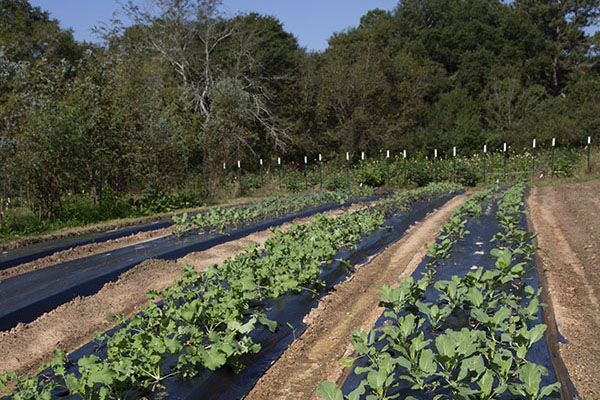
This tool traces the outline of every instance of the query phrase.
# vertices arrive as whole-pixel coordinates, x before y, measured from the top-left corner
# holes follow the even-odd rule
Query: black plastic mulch
[[[261,352],[240,358],[245,368],[238,374],[228,367],[221,368],[216,371],[204,370],[191,380],[184,380],[178,377],[169,378],[163,382],[166,389],[149,395],[153,399],[241,399],[249,392],[259,379],[295,339],[304,332],[307,326],[301,320],[317,305],[319,298],[325,295],[326,290],[315,298],[312,293],[288,294],[266,303],[267,315],[270,319],[277,321],[277,331],[272,333],[263,328],[256,329],[251,335],[254,341],[261,344]],[[447,194],[430,201],[416,203],[410,212],[390,218],[386,224],[390,228],[377,231],[365,237],[353,251],[341,251],[336,255],[335,259],[347,259],[353,265],[362,264],[401,238],[409,226],[422,219],[430,212],[446,203],[455,194]],[[337,261],[325,267],[321,275],[328,289],[343,280],[348,274],[346,264]],[[100,357],[105,357],[106,348],[104,343],[90,342],[68,356],[74,364],[83,356],[94,354]],[[77,398],[64,393],[57,393],[53,398],[62,399]],[[167,368],[176,362],[175,356],[171,362],[167,361]],[[77,366],[73,365],[67,372],[76,372]],[[111,335],[114,329],[106,333]],[[289,325],[294,326],[293,331]]]
[[[116,280],[119,275],[148,259],[163,259],[170,260],[177,259],[191,252],[201,251],[290,221],[361,202],[376,200],[384,196],[374,196],[340,204],[331,204],[309,209],[260,222],[253,225],[221,234],[189,234],[179,238],[172,235],[139,244],[62,263],[0,281],[0,331],[10,329],[20,322],[24,323],[31,322],[43,314],[79,296],[89,296],[99,291],[105,283]]]
[[[453,275],[462,277],[479,267],[486,269],[494,268],[495,262],[488,254],[496,245],[490,241],[499,228],[495,216],[498,204],[494,201],[488,201],[483,214],[480,218],[471,218],[464,229],[471,231],[453,247],[451,258],[441,261],[441,265],[437,269],[435,280],[450,280]],[[527,355],[527,359],[548,369],[549,374],[542,377],[541,387],[553,383],[558,380],[549,352],[545,334],[542,339],[534,344]],[[439,389],[434,392],[426,393],[409,389],[411,385],[408,381],[401,381],[405,384],[389,392],[389,396],[400,392],[400,399],[411,395],[419,399],[429,400],[433,399],[435,395],[442,394],[450,395],[450,392]],[[356,361],[342,385],[342,391],[346,396],[357,387],[362,379],[366,378],[366,374],[355,374],[355,368],[359,366],[363,367],[368,364],[364,358]],[[526,277],[526,282],[536,290],[540,287],[534,259],[533,263],[534,267]],[[560,370],[560,382],[563,382],[562,392],[572,390],[568,393],[574,393],[573,386],[565,370]],[[412,275],[416,281],[426,272],[426,267],[429,257],[425,257]],[[425,302],[436,302],[438,293],[431,284],[425,293]],[[373,329],[378,330],[387,319],[382,314]],[[430,329],[423,329],[426,339],[434,339],[434,335]],[[527,230],[527,221],[523,214],[520,221],[521,229]],[[514,399],[517,398],[508,391],[498,399]],[[447,328],[459,329],[459,326],[444,326],[437,332],[441,332]],[[542,311],[538,311],[538,322],[542,321]],[[570,399],[575,397],[561,397]],[[362,395],[361,400],[367,397]]]
[[[4,251],[0,252],[0,270],[2,270],[25,263],[68,249],[93,243],[100,243],[143,232],[165,228],[171,226],[172,222],[168,219],[115,229],[108,230],[89,233],[41,242],[14,249]]]

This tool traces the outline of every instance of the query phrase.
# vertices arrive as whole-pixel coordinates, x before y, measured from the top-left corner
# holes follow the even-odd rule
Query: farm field
[[[452,259],[454,245],[459,255],[473,246],[473,240],[482,240],[480,230],[486,231],[485,223],[476,221],[481,211],[488,222],[497,218],[497,205],[505,189],[497,190],[489,201],[493,188],[474,197],[469,193],[455,196],[409,227],[398,241],[354,265],[352,274],[338,283],[327,285],[328,291],[301,321],[307,326],[305,331],[291,325],[287,328],[279,322],[278,330],[292,330],[293,339],[280,356],[276,357],[244,398],[253,399],[321,399],[316,390],[323,381],[337,382],[340,387],[350,386],[354,372],[344,360],[356,358],[354,330],[368,331],[379,325],[383,311],[380,288],[387,285],[394,287],[411,275],[416,279],[426,261],[428,268]],[[551,304],[543,313],[543,323],[549,326],[546,335],[550,357],[559,353],[568,372],[552,372],[542,385],[566,378],[567,385],[572,381],[581,398],[593,399],[598,397],[595,347],[599,344],[593,333],[599,328],[598,309],[599,280],[593,272],[600,256],[597,249],[600,181],[531,187],[526,201],[529,230],[538,234],[533,243],[540,247],[536,255],[540,286],[545,290],[539,301]],[[8,350],[0,365],[0,372],[13,371],[23,374],[35,373],[39,365],[52,359],[52,350],[59,348],[69,352],[85,345],[94,335],[94,331],[105,331],[115,325],[109,314],[121,313],[127,318],[144,309],[147,290],[160,291],[180,275],[181,265],[188,264],[200,273],[214,263],[221,264],[255,243],[260,248],[275,237],[273,231],[265,230],[198,252],[192,252],[176,260],[148,260],[130,270],[92,296],[80,297],[60,306],[31,322],[0,333],[0,348]],[[390,198],[324,212],[324,216],[334,219],[376,207],[392,210]],[[320,217],[310,216],[282,225],[282,232],[304,224],[315,223]],[[472,272],[483,258],[491,258],[486,249],[473,260]],[[217,395],[213,398],[240,398],[232,395]],[[470,237],[465,223],[477,235]],[[450,244],[440,245],[449,237],[453,238]],[[477,212],[477,202],[482,202],[483,209]],[[546,341],[535,344],[545,348]],[[441,326],[448,317],[440,317]],[[436,336],[442,328],[433,328]],[[558,325],[558,336],[552,325]],[[442,226],[443,238],[438,238]],[[465,218],[461,224],[457,218]]]
[[[299,196],[289,196],[282,199],[268,199],[258,202],[252,202],[236,207],[215,207],[194,214],[173,215],[172,219],[117,229],[113,229],[65,237],[41,237],[39,242],[29,245],[27,241],[12,243],[19,247],[4,249],[0,256],[0,280],[54,265],[141,244],[174,235],[181,237],[185,230],[190,230],[199,221],[203,225],[200,229],[205,233],[224,233],[233,229],[252,225],[271,218],[320,206],[353,200],[363,200],[358,198],[372,192],[357,190],[349,191],[329,192]]]
[[[445,223],[450,217],[456,208],[461,206],[467,196],[463,195],[455,198],[430,215],[423,221],[414,225],[403,238],[368,263],[360,267],[350,278],[336,286],[304,320],[310,325],[307,330],[284,354],[269,370],[248,395],[247,399],[317,399],[316,390],[320,382],[326,379],[337,381],[342,375],[344,369],[337,361],[351,354],[352,349],[348,342],[354,328],[370,329],[381,313],[382,308],[378,307],[380,288],[383,284],[393,284],[398,277],[407,277],[411,274],[426,254],[425,244],[433,242],[440,232],[436,229]]]
[[[128,0],[81,1],[0,0],[0,400],[600,400],[600,46],[600,0],[542,2],[385,0],[353,2],[342,1]]]
[[[52,349],[58,345],[62,348],[73,350],[89,340],[95,330],[106,330],[111,314],[121,313],[130,317],[146,300],[145,293],[149,290],[160,290],[181,274],[181,269],[184,264],[194,266],[199,272],[209,265],[215,263],[221,263],[226,257],[231,257],[253,243],[263,244],[273,233],[269,230],[261,229],[242,238],[224,242],[205,251],[193,251],[173,261],[157,259],[146,260],[120,276],[118,280],[108,283],[96,293],[90,296],[79,297],[58,307],[29,323],[22,323],[10,331],[2,331],[0,339],[2,349],[6,348],[9,356],[2,361],[0,371],[15,370],[21,372],[34,373],[37,367],[52,355]],[[85,261],[86,257],[97,255],[108,257],[111,251],[127,246],[139,245],[155,238],[170,235],[176,230],[174,226],[132,235],[118,239],[78,246],[0,271],[0,281],[69,261],[80,260]],[[352,212],[376,203],[372,201],[353,204],[321,213],[332,217],[345,212]],[[296,218],[291,222],[283,224],[283,229],[288,228],[293,223],[308,223],[314,216]],[[192,231],[187,235],[195,235]]]
[[[540,299],[550,305],[542,314],[543,323],[549,325],[546,335],[551,357],[559,357],[563,361],[554,359],[555,368],[562,368],[560,380],[567,379],[561,383],[574,389],[563,390],[562,399],[580,398],[585,399],[599,399],[598,344],[600,280],[597,273],[600,257],[598,242],[600,235],[600,181],[595,180],[588,182],[532,187],[526,201],[528,216],[529,229],[537,235],[533,243],[539,247],[536,254],[540,285],[544,291]],[[308,349],[295,354],[285,355],[258,384],[248,397],[255,399],[280,398],[307,398],[320,399],[313,384],[305,386],[291,371],[305,371],[306,360],[312,358],[313,370],[321,370],[321,374],[314,380],[329,380],[342,386],[351,371],[328,358],[323,350],[311,348],[312,343],[324,342],[328,344],[338,341],[337,330],[327,322],[328,317],[336,321],[334,315],[326,313],[331,304],[327,302],[320,307],[325,316],[318,320],[324,326],[304,343],[301,339],[291,348]],[[352,299],[356,297],[356,291],[346,291],[341,286],[332,297],[349,310],[354,310]],[[406,257],[398,275],[402,279],[411,274],[424,254],[423,252],[411,258]],[[354,323],[353,328],[369,331],[373,326],[373,316],[378,317],[384,312],[382,307],[370,311],[371,321],[366,324]],[[339,361],[352,354],[352,347],[346,339],[346,347],[333,358]],[[394,248],[390,248],[381,257],[386,258],[385,267],[399,268],[385,256]],[[371,306],[377,304],[378,292],[373,295]],[[558,330],[552,328],[553,323],[557,325]]]
[[[145,292],[152,289],[159,290],[180,274],[182,263],[192,265],[199,271],[210,264],[217,263],[240,252],[250,244],[260,246],[273,236],[272,231],[259,231],[241,240],[233,241],[212,248],[208,251],[188,254],[176,262],[150,260],[122,275],[116,283],[109,283],[95,295],[76,299],[53,310],[29,324],[20,324],[10,331],[1,334],[1,348],[8,349],[9,353],[0,369],[2,371],[17,371],[21,373],[33,373],[40,362],[51,358],[51,352],[53,348],[74,349],[92,338],[95,330],[104,331],[115,322],[107,322],[111,313],[121,313],[127,316],[138,311],[138,307],[146,300]],[[396,212],[418,200],[420,196],[437,196],[453,186],[438,185],[439,189],[413,191],[415,195],[393,197],[379,201],[373,201],[322,214],[332,218],[369,207],[378,207],[384,212]],[[315,218],[311,217],[293,221],[292,227],[308,223]],[[290,228],[288,223],[283,230]]]
[[[262,246],[267,239],[273,236],[272,231],[264,230],[249,235],[243,238],[225,243],[200,252],[192,252],[179,259],[173,261],[152,259],[145,261],[120,276],[117,281],[108,283],[96,294],[75,299],[45,314],[31,323],[19,325],[10,331],[0,333],[0,348],[7,349],[9,355],[0,362],[0,371],[14,370],[23,373],[35,373],[39,365],[50,360],[52,356],[52,351],[58,344],[69,351],[77,349],[88,341],[96,330],[103,331],[113,326],[110,315],[120,313],[128,317],[139,311],[147,301],[146,294],[147,290],[160,290],[177,278],[181,273],[181,269],[184,264],[190,265],[200,272],[210,265],[222,263],[226,258],[233,256],[253,243],[257,243]],[[333,217],[345,211],[354,211],[363,206],[357,205],[324,213],[324,214]],[[314,217],[298,218],[292,222],[284,224],[281,228],[286,229],[293,223],[299,224],[310,222]]]

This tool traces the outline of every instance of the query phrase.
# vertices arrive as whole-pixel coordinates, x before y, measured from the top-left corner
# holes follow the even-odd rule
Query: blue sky
[[[222,11],[228,15],[253,11],[277,17],[283,24],[285,30],[295,35],[300,45],[310,50],[320,51],[326,49],[328,38],[335,32],[339,32],[349,27],[358,26],[361,17],[369,10],[376,8],[391,10],[396,6],[398,0],[223,0]],[[118,0],[30,0],[30,4],[37,6],[50,12],[52,18],[59,20],[62,28],[72,28],[76,40],[99,41],[90,31],[90,28],[102,21],[107,21],[111,18],[113,11],[119,9]]]

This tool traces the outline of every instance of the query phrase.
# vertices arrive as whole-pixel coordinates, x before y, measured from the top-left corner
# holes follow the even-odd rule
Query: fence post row
[[[483,182],[485,185],[486,181],[486,160],[487,146],[488,145],[484,144],[483,149]]]
[[[308,189],[307,172],[307,156],[304,156],[304,173],[305,189]]]
[[[386,150],[386,163],[387,181],[388,185],[390,182],[390,164],[389,166],[390,151],[388,150]]]
[[[591,171],[591,136],[588,136],[587,143],[587,156],[588,172]]]
[[[407,179],[407,154],[405,149],[403,150],[404,166],[404,183],[406,183]]]
[[[554,161],[555,143],[555,139],[553,136],[552,141],[551,158],[551,176],[554,177]]]
[[[320,180],[320,184],[321,192],[323,189],[323,180],[322,163],[322,156],[320,152],[319,154],[319,166]]]
[[[362,175],[361,178],[362,182],[360,183],[364,184],[365,180],[365,155],[364,151],[362,152],[361,153],[361,170],[362,168],[361,175]]]
[[[503,169],[504,179],[506,182],[507,176],[507,144],[508,143],[504,142],[503,147]]]
[[[536,139],[533,139],[532,148],[532,163],[531,176],[531,180],[533,181],[535,174],[535,153],[536,143]]]
[[[437,149],[434,149],[434,182],[436,183],[438,182],[437,175]]]
[[[455,182],[457,181],[456,166],[456,146],[453,146],[453,182]]]
[[[278,157],[278,172],[279,182],[280,190],[282,187],[282,183],[281,166],[281,159],[282,158]]]
[[[535,180],[536,166],[536,155],[537,141],[534,137],[532,141],[531,170],[531,180]],[[508,166],[508,146],[506,142],[503,142],[502,150],[503,152],[503,176],[505,181],[507,180]],[[483,184],[487,183],[487,144],[484,144],[482,155],[482,174]],[[453,180],[455,183],[458,179],[457,160],[457,146],[452,147]],[[551,143],[551,176],[555,177],[555,165],[556,137],[553,137]],[[346,185],[349,190],[351,186],[350,155],[348,150],[345,155],[346,163]],[[366,153],[361,151],[360,161],[361,163],[361,183],[364,184],[366,180]],[[318,154],[319,170],[319,183],[322,191],[324,186],[323,162],[323,158],[321,153]],[[386,150],[385,158],[387,183],[391,182],[390,150]],[[403,164],[403,182],[407,182],[408,158],[406,149],[402,150]],[[279,184],[281,190],[283,187],[284,174],[281,157],[277,157]],[[434,182],[438,182],[439,178],[438,173],[438,150],[436,147],[433,152],[434,161]],[[308,177],[308,156],[304,156],[304,165],[303,170],[305,189],[309,188]],[[591,172],[591,136],[587,136],[587,169]],[[261,157],[259,160],[261,179],[261,184],[264,184],[264,161]],[[238,177],[241,187],[241,161],[237,159]],[[23,201],[22,186],[19,189],[19,196],[22,208]],[[223,169],[227,170],[227,164],[223,161]],[[353,175],[353,179],[357,178]]]
[[[242,185],[241,168],[241,161],[239,160],[237,161],[238,173],[238,179],[240,191],[240,195],[242,192]]]

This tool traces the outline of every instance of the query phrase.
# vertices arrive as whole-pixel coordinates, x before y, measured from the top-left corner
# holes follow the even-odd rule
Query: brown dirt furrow
[[[600,235],[600,180],[592,182],[533,188],[527,202],[529,217],[533,230],[537,233],[536,244],[540,249],[537,253],[541,281],[545,283],[559,332],[569,342],[558,345],[560,355],[578,392],[587,399],[599,399],[600,363],[600,338],[597,333],[600,329],[600,277],[598,271],[600,256],[600,246],[598,246]]]
[[[467,195],[461,195],[452,199],[436,212],[431,214],[423,221],[412,226],[404,237],[375,258],[369,264],[358,267],[357,271],[345,281],[337,285],[331,293],[323,298],[304,320],[308,327],[304,334],[294,341],[281,357],[263,376],[246,398],[251,400],[282,399],[318,399],[316,392],[319,383],[325,380],[336,382],[345,370],[338,362],[352,353],[352,348],[350,344],[351,332],[355,329],[370,330],[383,311],[378,305],[380,294],[380,287],[385,284],[391,284],[412,274],[426,253],[424,245],[433,241],[439,233],[437,227],[443,224],[464,201]]]
[[[99,243],[93,243],[75,247],[55,253],[49,256],[41,258],[0,271],[0,280],[4,280],[16,276],[61,263],[75,260],[97,254],[114,250],[128,246],[139,244],[166,236],[172,233],[173,229],[169,227],[161,229],[134,234],[124,237]]]
[[[265,241],[274,235],[269,229],[252,234],[240,239],[222,244],[201,252],[191,253],[176,261],[147,260],[121,275],[117,281],[108,283],[96,294],[85,297],[79,297],[43,315],[30,323],[18,325],[9,331],[0,332],[0,347],[3,357],[0,357],[0,375],[9,371],[21,373],[35,373],[41,363],[51,361],[53,350],[57,348],[70,352],[93,339],[95,331],[105,331],[115,326],[109,315],[120,313],[128,317],[139,311],[147,303],[146,292],[150,290],[161,290],[181,275],[181,267],[185,264],[192,265],[199,271],[213,264],[221,264],[225,259],[242,251],[253,242],[263,245]],[[355,211],[363,205],[356,205],[346,209],[334,210],[323,214],[334,217],[346,211]],[[315,216],[295,220],[290,223],[283,225],[284,229],[292,223],[308,223]]]

